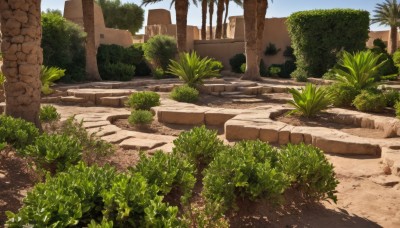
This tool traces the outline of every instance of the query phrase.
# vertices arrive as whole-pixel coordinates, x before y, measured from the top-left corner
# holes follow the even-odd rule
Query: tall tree
[[[40,106],[40,97],[41,89],[40,72],[43,56],[41,46],[41,39],[42,35],[41,26],[41,0],[0,0],[1,30],[2,37],[1,48],[3,55],[3,60],[2,71],[6,78],[4,85],[6,101],[5,113],[16,118],[21,118],[33,123],[40,128],[39,114]]]
[[[208,0],[202,0],[202,19],[201,36],[202,40],[206,40],[206,35],[207,19],[207,8]]]
[[[227,20],[229,12],[229,4],[231,0],[225,0],[225,13],[223,25],[223,33],[222,37],[225,38],[227,38]],[[238,6],[242,7],[242,0],[233,0]]]
[[[217,22],[215,36],[216,39],[221,39],[222,37],[222,26],[224,7],[225,0],[218,0],[217,5]]]
[[[390,53],[394,53],[397,49],[398,35],[398,27],[400,24],[399,22],[400,18],[400,4],[397,3],[397,0],[386,0],[382,3],[378,3],[375,8],[373,18],[371,22],[374,23],[378,23],[381,25],[385,25],[390,26]]]
[[[101,79],[98,69],[96,56],[97,54],[97,50],[95,42],[95,30],[94,19],[95,21],[94,14],[94,0],[82,0],[82,6],[84,26],[84,29],[87,34],[86,41],[86,47],[85,45],[86,53],[86,74],[88,80],[96,81],[100,81]]]
[[[264,29],[265,21],[265,17],[268,6],[268,0],[257,0],[257,62],[259,63],[261,59],[263,46],[262,48],[263,42],[262,44],[263,38]]]
[[[247,80],[260,80],[261,78],[259,72],[258,54],[257,47],[257,15],[258,9],[257,11],[258,0],[244,0],[243,4],[244,12],[244,16],[245,38],[245,43],[246,65],[246,69],[242,79]]]
[[[213,22],[214,6],[214,0],[209,0],[209,35],[210,39],[213,39],[214,38],[213,33]]]

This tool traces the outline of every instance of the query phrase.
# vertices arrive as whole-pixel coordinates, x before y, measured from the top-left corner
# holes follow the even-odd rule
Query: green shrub
[[[231,68],[232,71],[236,73],[240,73],[245,72],[241,70],[242,65],[245,63],[246,63],[246,56],[242,53],[238,54],[237,54],[230,59],[229,61]]]
[[[38,183],[23,201],[24,205],[17,214],[7,212],[8,219],[7,225],[11,227],[21,227],[31,225],[38,227],[67,227],[72,226],[83,227],[89,223],[92,219],[96,221],[101,221],[104,202],[101,195],[103,191],[109,190],[116,175],[114,169],[107,166],[102,168],[95,166],[87,167],[82,163],[69,169],[68,172],[63,172],[59,173],[54,177],[47,178],[46,183]]]
[[[42,66],[41,71],[41,75],[40,77],[42,85],[41,92],[46,95],[48,95],[54,92],[55,91],[49,87],[53,85],[54,85],[54,81],[56,81],[63,77],[65,74],[65,70],[55,67],[50,67]]]
[[[148,61],[149,61],[153,64],[155,68],[157,67],[161,67],[164,71],[167,70],[167,66],[169,65],[171,59],[174,59],[177,53],[178,53],[176,40],[172,37],[163,35],[156,35],[149,39],[145,45],[144,46],[144,55]]]
[[[24,120],[3,115],[0,115],[0,143],[7,143],[17,149],[22,149],[29,145],[33,143],[36,137],[39,136],[39,130],[31,123]]]
[[[374,39],[373,42],[373,46],[378,48],[382,50],[382,51],[386,51],[387,46],[386,45],[383,41],[382,39],[378,38],[376,39]]]
[[[38,170],[46,170],[53,174],[64,171],[71,166],[77,164],[82,158],[82,148],[78,140],[75,138],[64,135],[55,135],[57,134],[50,135],[44,134],[36,138],[34,144],[27,146],[24,150],[20,152],[21,155],[28,158],[30,160],[32,160]]]
[[[339,107],[347,107],[351,106],[353,101],[358,94],[360,94],[360,90],[359,90],[354,87],[353,86],[339,83],[335,83],[327,87],[328,90],[331,95],[332,101],[334,106]]]
[[[240,67],[241,74],[242,72],[243,74],[246,70],[246,63],[243,63]]]
[[[45,105],[41,107],[39,115],[39,119],[43,122],[47,122],[58,121],[61,117],[57,110],[54,106],[50,105]]]
[[[332,70],[334,69],[329,69],[322,77],[323,79],[328,80],[336,80],[336,73]]]
[[[397,117],[400,118],[400,101],[399,101],[395,104],[394,109],[395,107],[395,112]]]
[[[140,43],[139,44],[135,44],[128,50],[132,50],[134,53],[138,53],[133,56],[135,56],[135,60],[134,64],[136,68],[135,72],[135,76],[146,76],[151,75],[151,70],[147,63],[145,58],[144,55],[144,44]],[[140,57],[141,58],[136,58],[136,57]]]
[[[214,60],[206,57],[201,59],[194,51],[190,53],[184,53],[180,54],[178,61],[171,60],[168,69],[167,73],[177,76],[181,80],[186,84],[191,87],[195,88],[195,87],[204,84],[203,80],[208,78],[215,77],[219,77],[220,75],[218,69],[214,69],[212,63],[213,65]]]
[[[148,124],[152,123],[153,119],[153,115],[150,111],[146,110],[133,110],[131,114],[128,118],[128,120],[129,124],[133,125],[142,126],[148,125]]]
[[[122,63],[114,63],[116,64],[111,63],[107,63],[99,66],[100,75],[103,80],[109,80],[124,81],[128,81],[132,80],[135,74],[135,66]]]
[[[317,86],[310,83],[307,83],[305,88],[303,88],[299,91],[293,88],[289,89],[289,93],[291,93],[293,97],[293,100],[287,103],[295,108],[291,113],[299,113],[306,117],[312,117],[314,116],[323,110],[327,109],[332,102],[329,92],[325,88],[321,87],[318,88]]]
[[[283,56],[293,61],[293,60],[297,59],[296,58],[294,54],[294,49],[290,46],[286,46],[286,48],[283,53]]]
[[[384,95],[379,91],[363,90],[360,94],[356,96],[353,102],[353,104],[357,109],[357,110],[365,112],[382,112],[386,106],[386,101]]]
[[[393,54],[393,61],[396,67],[399,68],[400,66],[400,49],[397,49]]]
[[[310,145],[306,145],[302,144],[298,145],[289,145],[282,149],[280,153],[278,153],[278,168],[290,177],[291,185],[296,189],[302,192],[305,197],[315,200],[323,200],[330,199],[336,203],[337,199],[336,195],[335,195],[338,182],[335,178],[335,175],[333,167],[326,158],[321,150]]]
[[[399,101],[400,101],[400,92],[396,90],[392,89],[388,89],[390,90],[385,90],[383,94],[385,98],[387,106],[390,107],[394,107],[395,103]]]
[[[268,75],[268,71],[267,68],[263,59],[261,58],[260,62],[259,67],[260,76],[265,77],[269,76]]]
[[[161,105],[160,104],[160,95],[155,92],[149,91],[145,91],[141,92],[137,92],[130,95],[127,100],[126,105],[133,109],[150,110],[150,108]]]
[[[388,54],[386,50],[378,47],[376,47],[371,49],[371,51],[377,55],[381,55],[377,63],[378,64],[384,63],[383,64],[379,69],[378,69],[376,74],[375,75],[375,81],[388,80],[390,80],[392,77],[397,78],[398,72],[398,70],[393,60],[392,56]]]
[[[42,13],[42,39],[41,46],[43,49],[43,65],[50,67],[55,67],[65,69],[65,76],[59,80],[67,82],[76,81],[81,81],[85,80],[85,67],[86,63],[85,56],[85,38],[86,36],[82,28],[74,23],[67,20],[60,14],[52,12]]]
[[[307,75],[317,76],[321,77],[326,71],[334,66],[336,62],[336,55],[341,49],[351,52],[362,50],[364,49],[369,36],[369,12],[360,10],[346,9],[332,9],[328,10],[314,10],[297,12],[290,15],[286,22],[294,51],[296,57],[297,71],[305,71]]]
[[[213,62],[212,60],[211,65],[212,70],[218,70],[216,71],[221,72],[224,67],[221,61],[220,61],[213,59],[212,58]]]
[[[204,172],[203,184],[204,184],[202,195],[206,198],[206,203],[212,203],[219,202],[221,206],[219,213],[223,213],[232,208],[236,208],[235,202],[236,198],[241,197],[252,200],[263,198],[269,198],[271,203],[278,202],[278,200],[283,193],[290,185],[289,178],[275,167],[277,153],[277,149],[259,141],[251,141],[249,142],[242,142],[229,149],[223,151],[211,162],[209,166]]]
[[[167,154],[162,151],[156,151],[152,157],[147,157],[141,153],[140,160],[136,166],[132,171],[139,173],[146,178],[147,182],[151,185],[155,185],[158,187],[160,195],[166,195],[174,191],[178,192],[178,194],[181,194],[183,202],[187,202],[192,195],[192,190],[196,181],[195,174],[195,167],[185,159],[183,159],[175,153]]]
[[[281,68],[279,67],[270,66],[268,70],[270,75],[275,77],[278,76],[281,71]]]
[[[216,156],[224,148],[223,143],[218,137],[217,131],[212,130],[208,130],[204,125],[200,127],[195,127],[189,131],[181,133],[178,138],[173,141],[174,145],[173,152],[182,155],[198,165],[205,164],[205,165],[212,161]]]
[[[170,95],[171,99],[175,100],[180,102],[193,103],[197,102],[199,95],[199,94],[198,90],[195,89],[186,85],[182,85],[184,86],[175,87],[172,91]]]
[[[154,69],[152,73],[153,77],[156,79],[161,79],[163,78],[165,74],[164,70],[160,67],[158,67]]]
[[[0,74],[0,86],[4,86],[3,85],[6,79],[3,73],[1,71]]]
[[[369,51],[364,51],[353,54],[344,51],[341,59],[339,60],[338,65],[334,70],[337,75],[337,79],[340,83],[348,85],[353,87],[359,90],[371,88],[376,88],[377,84],[375,81],[376,74],[378,74],[378,71],[382,66],[385,62],[378,63],[381,54],[377,55],[372,52],[368,50]]]
[[[300,82],[306,82],[308,80],[308,76],[307,71],[301,69],[297,69],[297,70],[291,73],[291,77],[297,81]]]
[[[281,65],[281,71],[279,75],[280,77],[285,78],[290,78],[292,73],[296,70],[296,65],[294,61],[292,60],[286,60],[284,64]]]
[[[264,52],[265,55],[270,56],[276,55],[281,49],[276,48],[276,45],[272,43],[269,43],[266,48]]]

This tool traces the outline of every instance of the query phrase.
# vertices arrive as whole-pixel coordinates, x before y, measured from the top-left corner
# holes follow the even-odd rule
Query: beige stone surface
[[[227,140],[255,140],[259,138],[260,128],[255,126],[251,126],[252,123],[248,121],[238,120],[230,119],[232,120],[228,120],[225,124],[225,136]]]
[[[134,138],[130,138],[121,142],[119,145],[120,146],[124,149],[129,149],[146,150],[153,149],[153,148],[161,146],[165,144],[165,142],[160,142],[156,140],[148,139]]]
[[[116,144],[121,142],[126,139],[131,138],[133,137],[131,133],[123,130],[119,131],[118,131],[113,134],[101,137],[101,139],[113,144]]]
[[[105,125],[107,126],[96,127],[88,129],[87,130],[89,134],[94,134],[99,137],[110,135],[122,130],[114,125]]]
[[[205,113],[207,110],[200,109],[196,109],[192,110],[187,109],[185,110],[167,110],[159,111],[157,112],[158,120],[161,122],[175,124],[176,124],[199,125],[204,124],[204,119]]]
[[[66,97],[61,97],[61,101],[63,102],[72,103],[84,103],[88,101],[84,98],[72,96],[68,96]]]
[[[289,125],[286,125],[286,126],[282,128],[279,132],[278,137],[278,141],[279,145],[284,145],[290,143],[290,136],[291,132],[294,127]]]
[[[205,124],[208,125],[212,125],[217,126],[222,125],[227,121],[242,112],[242,111],[235,109],[212,109],[214,110],[207,111],[205,114]]]
[[[271,122],[271,123],[263,125],[260,129],[260,134],[259,139],[262,141],[272,143],[278,143],[279,141],[279,134],[280,130],[286,126],[286,124],[278,122]]]
[[[91,122],[85,122],[83,123],[83,127],[87,129],[96,127],[100,127],[108,125],[110,125],[110,122],[105,120],[101,121]]]

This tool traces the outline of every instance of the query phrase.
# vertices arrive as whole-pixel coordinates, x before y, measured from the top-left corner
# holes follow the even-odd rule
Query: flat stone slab
[[[160,150],[167,153],[171,153],[173,151],[174,145],[173,143],[168,143],[166,144],[165,144],[159,147],[156,147],[150,150],[150,151],[148,152],[153,153],[157,151]]]
[[[101,120],[103,121],[89,122],[85,122],[83,123],[83,127],[87,129],[96,127],[100,127],[108,125],[110,125],[110,122],[105,120]]]
[[[133,136],[133,135],[130,131],[122,130],[113,134],[101,137],[101,139],[110,143],[115,144],[119,143],[126,139],[134,137]]]
[[[204,122],[205,112],[209,110],[207,109],[196,109],[178,110],[158,109],[157,114],[158,120],[161,122],[175,124],[195,125],[199,125],[204,124]]]
[[[391,187],[392,187],[400,182],[400,177],[398,177],[391,175],[385,176],[381,175],[376,177],[371,177],[370,180],[377,184],[384,186]]]
[[[88,133],[90,134],[94,134],[98,137],[100,137],[110,135],[115,133],[121,130],[119,127],[109,124],[111,125],[109,125],[98,127],[87,129]]]
[[[128,149],[147,150],[152,149],[156,147],[162,146],[162,145],[166,144],[165,142],[161,142],[156,140],[148,139],[130,138],[121,142],[119,145],[120,146],[124,149]]]

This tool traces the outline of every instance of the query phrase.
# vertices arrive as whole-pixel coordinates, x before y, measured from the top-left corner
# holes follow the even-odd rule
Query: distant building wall
[[[100,6],[95,3],[94,5],[95,27],[95,41],[97,48],[101,44],[114,44],[123,46],[128,47],[132,45],[133,41],[131,33],[127,30],[120,30],[116,29],[106,28],[102,11]],[[69,20],[83,27],[83,23],[82,2],[81,0],[66,0],[64,8],[64,17]]]

